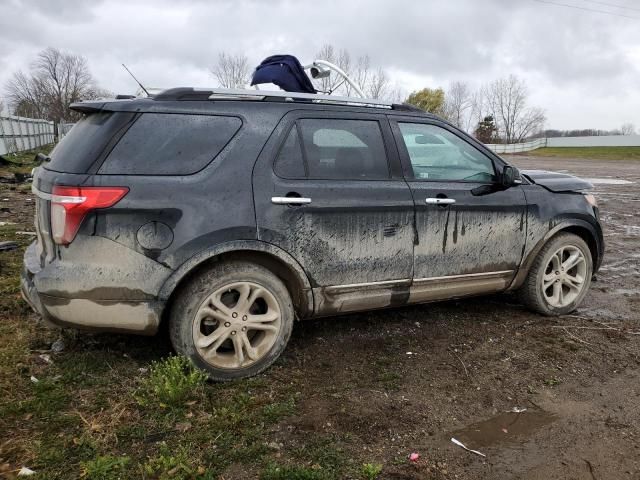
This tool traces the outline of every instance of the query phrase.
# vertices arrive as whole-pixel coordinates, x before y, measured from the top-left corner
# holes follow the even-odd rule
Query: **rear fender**
[[[280,248],[268,243],[256,240],[236,240],[219,244],[195,254],[176,269],[165,282],[159,292],[159,299],[167,301],[180,283],[184,279],[199,266],[208,261],[222,255],[237,252],[248,252],[265,253],[274,257],[293,271],[301,287],[301,307],[304,312],[313,312],[314,301],[310,282],[303,268],[292,256]]]

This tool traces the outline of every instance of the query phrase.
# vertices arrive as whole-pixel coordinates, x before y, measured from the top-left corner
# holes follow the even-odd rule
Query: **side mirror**
[[[510,165],[505,165],[502,172],[501,179],[501,183],[503,187],[508,188],[522,183],[520,173],[517,168]]]

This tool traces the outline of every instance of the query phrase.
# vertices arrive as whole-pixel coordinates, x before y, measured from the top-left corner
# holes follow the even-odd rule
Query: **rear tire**
[[[576,235],[568,233],[560,233],[547,242],[541,250],[531,266],[526,279],[519,292],[522,302],[533,310],[547,316],[557,316],[567,314],[575,310],[586,294],[590,285],[593,269],[593,262],[590,250],[585,242]]]
[[[294,318],[294,311],[290,295],[284,283],[266,268],[249,262],[234,261],[216,264],[193,278],[182,288],[172,306],[169,321],[169,330],[172,343],[177,352],[190,358],[196,366],[206,371],[212,380],[223,381],[249,377],[258,374],[274,363],[286,346],[291,334]]]

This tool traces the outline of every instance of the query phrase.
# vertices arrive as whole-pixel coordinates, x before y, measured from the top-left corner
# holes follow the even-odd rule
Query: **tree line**
[[[444,118],[456,126],[472,134],[484,143],[516,143],[539,137],[617,134],[632,134],[636,131],[632,124],[624,124],[619,130],[607,131],[589,129],[566,131],[543,129],[546,119],[544,109],[529,105],[528,88],[524,80],[514,75],[489,82],[475,89],[465,82],[457,81],[451,82],[446,90],[442,88],[425,88],[407,94],[391,78],[385,69],[373,65],[368,55],[354,56],[346,49],[325,44],[316,53],[313,59],[322,59],[335,64],[347,73],[362,89],[368,98],[389,100],[395,103],[408,103]],[[68,107],[74,102],[112,96],[110,92],[100,88],[91,73],[85,57],[49,47],[38,54],[27,72],[17,71],[4,87],[8,105],[0,105],[0,114],[6,106],[13,115],[74,123],[81,115]],[[209,71],[222,88],[245,88],[250,82],[253,69],[246,55],[224,52],[219,54]],[[321,93],[354,96],[353,87],[337,74],[318,79],[312,79],[315,88]]]

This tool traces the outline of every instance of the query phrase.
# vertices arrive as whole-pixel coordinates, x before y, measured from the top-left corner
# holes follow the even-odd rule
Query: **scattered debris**
[[[26,231],[15,231],[16,235],[31,236],[35,236],[37,235],[36,232]]]
[[[457,445],[470,452],[486,458],[486,455],[476,450],[471,449],[467,447],[461,442],[455,438],[451,438],[451,442],[452,442]]]
[[[407,354],[405,355],[413,355],[413,352],[409,351],[405,353]]]
[[[175,429],[178,431],[183,433],[191,429],[192,425],[190,422],[180,422],[175,424]]]
[[[7,221],[0,221],[0,226],[15,225],[17,224],[15,222]]]
[[[12,241],[3,241],[1,242],[0,243],[0,251],[7,251],[14,250],[18,248],[18,244],[16,242]]]
[[[420,454],[416,452],[412,452],[414,453],[409,454],[408,459],[412,462],[416,462],[419,460],[420,456]]]
[[[42,360],[46,363],[48,364],[52,364],[53,362],[51,359],[50,355],[46,354],[40,354],[39,357]]]
[[[527,408],[523,407],[514,407],[508,412],[515,413],[522,413],[527,411]]]
[[[63,351],[65,349],[65,345],[64,341],[60,338],[59,338],[51,345],[51,349],[54,353],[58,353]]]
[[[31,476],[36,474],[36,472],[26,467],[22,467],[18,472],[18,476]]]
[[[39,382],[39,381],[36,377],[32,375],[30,378],[31,382],[35,384]]]

